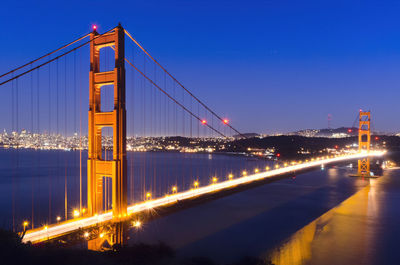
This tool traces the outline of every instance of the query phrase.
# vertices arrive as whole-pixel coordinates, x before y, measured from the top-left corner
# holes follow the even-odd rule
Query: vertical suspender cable
[[[68,140],[67,139],[67,100],[68,102],[67,93],[67,57],[65,57],[65,67],[64,72],[65,70],[64,77],[64,137],[65,135],[64,141]],[[65,203],[65,219],[67,219],[68,215],[68,191],[67,186],[68,188],[67,179],[67,172],[68,164],[67,155],[65,155],[65,170],[64,175],[65,173],[64,180],[64,186],[65,199],[64,197]]]
[[[31,71],[30,94],[30,103],[31,111],[30,109],[31,115],[31,130],[30,134],[32,138],[31,137],[31,141],[33,141],[33,133],[34,129],[33,128],[34,119],[33,112],[34,114],[33,107],[33,74]],[[32,210],[31,217],[31,223],[33,227],[34,221],[34,175],[32,175],[31,178],[31,212]],[[32,70],[32,65],[30,67]]]
[[[49,121],[48,134],[50,138],[51,128],[51,101],[51,64],[49,64],[49,69],[48,84],[49,84],[48,88],[48,92],[49,100],[48,98],[49,106],[48,112],[49,118],[48,123]],[[49,181],[48,179],[49,187],[48,191],[49,197],[49,211],[48,222],[52,221],[51,220],[51,192],[52,180],[51,175],[52,177],[52,172],[50,168],[49,170]]]

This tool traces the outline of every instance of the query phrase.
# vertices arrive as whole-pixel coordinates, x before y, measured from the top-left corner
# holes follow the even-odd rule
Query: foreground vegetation
[[[60,248],[51,244],[36,246],[22,243],[20,237],[16,234],[10,231],[0,230],[0,264],[6,265],[10,264],[15,265],[23,264],[42,265],[50,264],[65,265],[73,265],[94,264],[98,265],[109,264],[123,265],[121,264],[140,265],[219,265],[207,257],[196,257],[183,259],[176,256],[174,250],[162,243],[151,245],[139,244],[127,247],[113,249],[109,251],[101,252],[90,251],[82,248]],[[257,258],[246,257],[236,262],[230,265],[264,265],[269,263]]]

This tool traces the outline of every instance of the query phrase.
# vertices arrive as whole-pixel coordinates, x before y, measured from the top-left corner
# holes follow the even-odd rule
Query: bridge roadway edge
[[[73,245],[78,241],[82,241],[84,232],[89,231],[89,232],[99,230],[100,228],[120,222],[126,223],[128,225],[133,221],[140,219],[142,221],[148,222],[158,218],[164,217],[173,213],[215,200],[232,195],[239,192],[247,190],[270,183],[287,178],[313,171],[314,171],[322,165],[315,165],[315,166],[269,177],[245,183],[240,184],[212,192],[199,195],[182,200],[177,200],[165,205],[143,210],[129,216],[121,221],[121,219],[117,221],[111,220],[78,229],[51,237],[48,237],[44,239],[32,242],[32,244],[49,243],[58,243],[62,242],[63,246]],[[326,163],[323,165],[342,165],[358,159],[352,159],[350,160]],[[80,219],[71,219],[75,221]]]

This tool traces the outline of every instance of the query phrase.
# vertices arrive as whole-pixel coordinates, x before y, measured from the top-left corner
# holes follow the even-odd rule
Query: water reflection
[[[376,183],[380,179],[365,179],[369,184],[338,206],[327,212],[298,231],[289,238],[283,245],[264,255],[266,259],[277,265],[324,264],[372,264],[371,254],[370,250],[374,241],[375,230],[371,227],[374,217],[378,216],[378,205],[376,201]]]

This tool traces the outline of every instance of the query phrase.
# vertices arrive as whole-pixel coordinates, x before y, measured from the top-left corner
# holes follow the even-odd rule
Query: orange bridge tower
[[[88,161],[87,170],[88,170],[87,193],[88,214],[93,215],[101,213],[104,209],[103,194],[103,178],[110,178],[112,183],[112,209],[114,218],[120,218],[126,216],[127,212],[127,190],[126,135],[125,79],[125,71],[124,30],[120,24],[110,32],[100,35],[94,30],[90,35],[90,62],[89,85],[88,139]],[[112,160],[104,160],[102,157],[102,128],[111,126],[113,133],[113,153]],[[100,50],[106,47],[111,47],[115,52],[115,65],[114,69],[110,71],[100,72]],[[106,85],[113,85],[113,89],[114,107],[112,111],[106,112],[101,112],[101,88]]]
[[[359,117],[359,152],[365,152],[369,153],[370,149],[371,136],[370,127],[371,118],[370,111],[366,112],[364,112],[360,110]],[[366,177],[370,177],[371,173],[370,172],[370,160],[369,156],[364,158],[358,160],[358,176]]]

